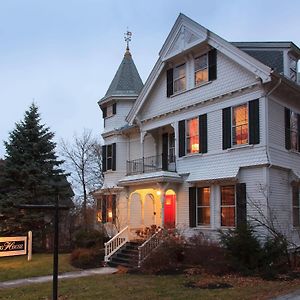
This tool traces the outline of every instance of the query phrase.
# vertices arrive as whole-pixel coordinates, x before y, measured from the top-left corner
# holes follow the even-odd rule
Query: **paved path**
[[[93,275],[99,275],[112,274],[118,271],[117,270],[116,268],[106,267],[101,268],[91,269],[86,270],[70,272],[64,273],[59,275],[58,278],[61,279],[70,279],[74,278],[85,277]],[[16,287],[28,285],[36,283],[42,283],[52,281],[52,275],[48,275],[50,276],[44,276],[27,278],[15,280],[0,282],[0,289]]]
[[[300,298],[300,290],[296,290],[296,291],[289,294],[288,294],[274,298],[272,299],[275,300],[299,300]]]

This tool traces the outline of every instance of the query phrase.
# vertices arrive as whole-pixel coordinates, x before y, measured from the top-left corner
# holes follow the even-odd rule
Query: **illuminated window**
[[[208,80],[208,54],[206,54],[199,57],[195,58],[194,62],[195,68],[195,85],[197,86],[204,82],[207,82]]]
[[[235,195],[235,187],[236,186],[233,185],[229,186],[222,186],[221,189],[221,226],[235,227],[235,208],[236,204]]]
[[[236,106],[232,108],[232,145],[237,145],[248,144],[249,139],[248,138],[249,127],[248,124],[248,107],[247,103],[242,105]]]
[[[197,203],[197,224],[200,225],[209,225],[210,223],[210,188],[208,187],[204,187],[202,188],[198,188]]]
[[[192,118],[194,119],[187,120],[186,140],[187,150],[187,154],[195,153],[199,153],[199,119],[197,118]]]
[[[97,207],[98,211],[97,214],[97,218],[98,222],[106,223],[108,222],[115,223],[116,215],[116,195],[103,195],[97,202]]]
[[[293,204],[293,226],[295,227],[299,227],[300,225],[300,199],[299,190],[299,186],[293,186],[293,200],[292,198]]]
[[[185,90],[186,88],[186,77],[185,72],[186,74],[185,67],[185,63],[174,68],[174,93]]]
[[[298,125],[298,121],[299,115],[296,113],[292,111],[290,111],[290,133],[291,145],[291,149],[294,150],[299,151],[299,136]]]

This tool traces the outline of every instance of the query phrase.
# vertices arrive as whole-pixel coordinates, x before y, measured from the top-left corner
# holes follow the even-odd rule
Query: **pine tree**
[[[66,181],[64,172],[60,167],[63,162],[59,160],[55,152],[56,145],[53,141],[54,134],[41,121],[37,106],[33,103],[25,113],[24,120],[16,124],[15,128],[9,135],[8,141],[4,142],[6,150],[5,162],[2,171],[1,181],[0,216],[0,231],[4,234],[14,234],[23,233],[32,230],[41,241],[45,235],[45,223],[44,218],[45,212],[40,210],[23,210],[16,207],[21,204],[46,204],[53,203],[55,195],[55,187],[60,180]]]

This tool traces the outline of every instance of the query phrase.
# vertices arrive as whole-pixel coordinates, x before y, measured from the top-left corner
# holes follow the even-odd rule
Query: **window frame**
[[[179,64],[174,67],[173,70],[173,94],[175,94],[185,91],[187,89],[186,84],[187,86],[186,77],[186,64],[185,62],[180,64]],[[184,78],[184,87],[183,89],[175,90],[175,82],[179,81]],[[184,76],[181,76],[175,77],[175,70],[181,68],[179,67],[183,67],[184,71]]]
[[[239,104],[232,106],[231,107],[231,147],[240,147],[245,145],[249,145],[250,139],[250,135],[249,118],[249,102],[244,102],[246,103]],[[246,106],[247,110],[247,123],[240,125],[235,125],[233,124],[234,116],[234,109],[241,106]],[[247,124],[247,143],[239,144],[236,143],[236,144],[233,143],[234,139],[233,129],[241,126],[245,126],[243,125]]]
[[[97,201],[97,221],[100,223],[110,223],[115,224],[116,220],[116,214],[114,217],[113,208],[114,194],[111,194],[107,195],[102,195]],[[105,207],[106,213],[105,220],[103,220],[103,210],[104,206],[103,203],[105,200]],[[111,213],[111,216],[108,215]]]
[[[105,146],[107,146],[106,153],[106,171],[111,170],[112,170],[113,160],[113,145],[111,144],[107,145]],[[108,152],[109,154],[109,148],[111,152],[111,154],[109,157]],[[110,163],[110,168],[109,165],[109,161]]]
[[[197,187],[196,192],[196,226],[199,227],[210,227],[211,225],[211,187],[209,186],[204,186],[202,187]],[[199,205],[198,203],[199,195],[199,189],[205,189],[205,188],[209,189],[209,205]],[[203,223],[199,224],[199,212],[198,214],[200,208],[209,208],[209,223]]]
[[[227,185],[221,185],[220,188],[220,226],[223,228],[235,228],[237,223],[237,202],[236,189],[236,185],[234,184],[229,184]],[[222,205],[222,188],[226,187],[230,187],[230,186],[234,188],[234,205]],[[222,225],[222,208],[231,208],[233,207],[234,209],[234,225]]]
[[[175,137],[175,133],[170,133],[168,139],[168,151],[169,163],[171,163],[175,162],[175,143],[176,145]]]
[[[292,186],[292,222],[293,228],[300,228],[300,193],[299,186]],[[294,193],[293,189],[296,188],[297,188],[297,199],[298,205],[294,205]],[[297,225],[295,225],[294,210],[297,210],[298,212],[298,216]]]
[[[297,77],[298,73],[297,66],[297,61],[294,57],[290,56],[289,57],[289,76],[290,80],[295,81],[293,82],[297,82]],[[295,67],[292,66],[292,63],[295,63]],[[292,73],[294,75],[294,79],[292,75]]]
[[[199,122],[199,118],[198,116],[193,118],[188,119],[184,120],[186,121],[185,128],[186,126],[185,135],[185,155],[193,155],[198,153],[199,154],[200,145],[199,141],[200,141]],[[188,152],[188,138],[194,137],[194,136],[198,136],[198,150],[195,152]],[[193,135],[193,136],[189,135],[188,137],[188,122],[192,120],[197,120],[197,123],[198,135]]]
[[[198,55],[198,56],[194,58],[194,83],[195,87],[201,86],[203,84],[209,82],[209,64],[208,51],[207,53],[200,55]],[[198,83],[196,81],[196,73],[200,71],[205,71],[203,70],[207,70],[207,79],[206,81],[202,81]],[[198,69],[196,71],[196,60],[204,56],[205,56],[206,56],[206,68]]]

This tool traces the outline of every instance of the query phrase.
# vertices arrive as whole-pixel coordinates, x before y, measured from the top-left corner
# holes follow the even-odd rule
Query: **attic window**
[[[297,62],[294,58],[290,57],[289,58],[290,73],[289,76],[290,74],[290,79],[294,81],[297,81]]]
[[[208,80],[208,55],[206,54],[199,57],[195,58],[195,85],[197,86],[204,82],[207,82]]]
[[[111,117],[116,114],[116,103],[112,103],[114,104],[110,104],[104,107],[102,107],[103,117],[104,119],[107,118]]]
[[[186,75],[185,64],[182,64],[174,68],[174,93],[182,91],[186,89]]]

